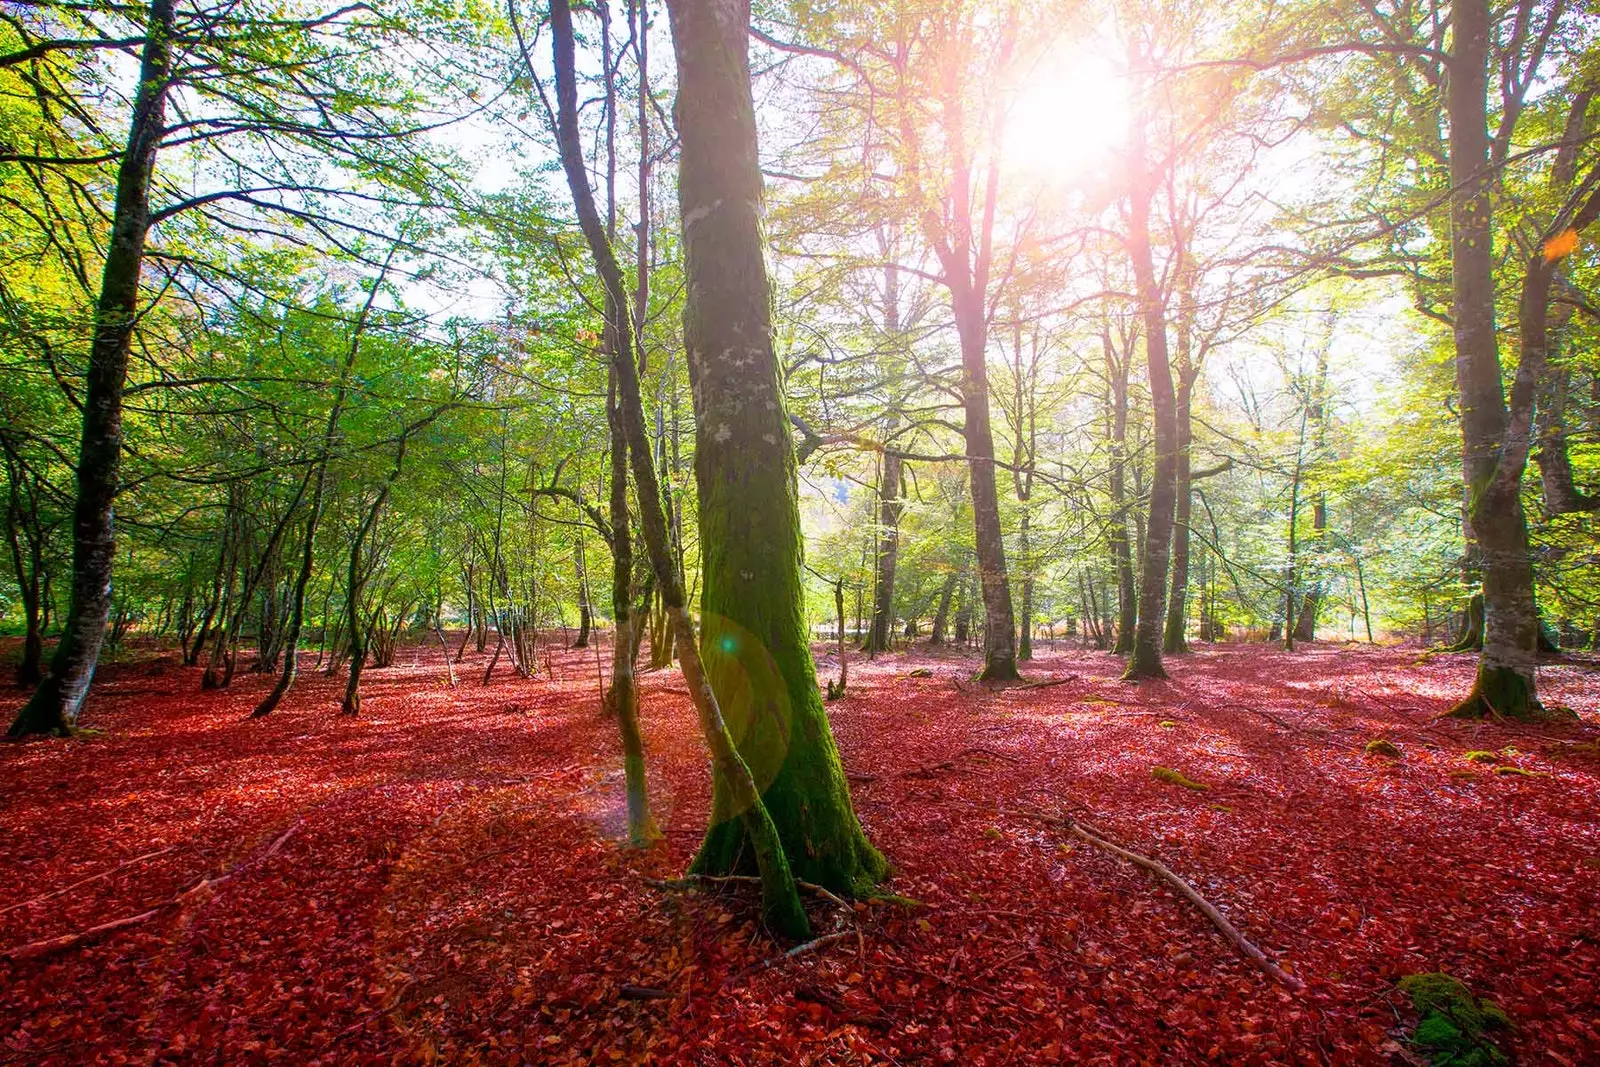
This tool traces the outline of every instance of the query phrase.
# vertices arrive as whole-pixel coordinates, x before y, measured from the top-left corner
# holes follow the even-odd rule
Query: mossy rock
[[[907,673],[906,677],[911,678],[931,678],[933,673],[931,669],[926,667],[923,667],[914,669]]]
[[[1493,752],[1481,750],[1473,750],[1465,753],[1464,758],[1468,763],[1483,764],[1489,764],[1498,762],[1498,756]]]
[[[1170,729],[1179,727],[1180,723],[1173,720],[1161,720],[1157,725],[1162,728]]]
[[[1153,768],[1151,774],[1154,779],[1195,791],[1210,791],[1212,786],[1190,779],[1180,771],[1170,768],[1158,766]]]
[[[1379,738],[1369,741],[1364,747],[1364,751],[1369,755],[1378,755],[1389,759],[1398,760],[1403,758],[1403,752],[1398,746],[1386,739]]]
[[[1475,997],[1463,982],[1447,974],[1437,972],[1405,976],[1397,987],[1409,996],[1419,1019],[1411,1041],[1429,1057],[1429,1061],[1437,1067],[1494,1067],[1511,1063],[1489,1034],[1511,1028],[1510,1020],[1501,1009],[1490,1001]]]

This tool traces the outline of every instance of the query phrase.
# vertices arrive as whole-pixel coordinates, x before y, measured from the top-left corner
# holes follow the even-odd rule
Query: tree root
[[[233,879],[248,867],[277,853],[304,823],[302,819],[296,821],[263,852],[242,861],[226,873],[215,878],[205,878],[186,891],[144,912],[114,920],[78,932],[16,946],[0,952],[0,960],[23,960],[53,955],[91,942],[118,931],[142,924],[167,912],[178,910],[209,895],[217,887]]]

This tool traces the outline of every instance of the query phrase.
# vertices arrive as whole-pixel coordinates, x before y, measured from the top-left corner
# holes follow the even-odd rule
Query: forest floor
[[[99,737],[0,746],[0,951],[156,909],[156,915],[64,951],[0,962],[0,1063],[962,1063],[1411,1063],[1400,975],[1445,969],[1503,1006],[1517,1026],[1508,1043],[1528,1063],[1600,1063],[1600,675],[1593,660],[1546,667],[1540,693],[1581,713],[1581,724],[1520,729],[1434,719],[1469,682],[1472,658],[1320,644],[1292,653],[1229,645],[1171,660],[1171,682],[1125,686],[1114,656],[1065,648],[1039,656],[1028,675],[1065,684],[991,691],[966,682],[974,661],[922,651],[851,663],[850,694],[829,709],[863,825],[896,867],[887,889],[920,902],[860,905],[850,914],[813,899],[816,929],[848,935],[765,969],[750,968],[783,952],[757,928],[755,898],[743,885],[684,891],[647,882],[680,874],[705,828],[709,774],[685,689],[676,671],[643,676],[652,797],[666,841],[646,854],[626,850],[618,738],[599,711],[594,652],[557,652],[548,677],[480,682],[484,659],[470,653],[453,690],[434,645],[403,649],[397,666],[368,672],[360,720],[336,716],[340,680],[309,671],[279,713],[245,721],[269,679],[243,673],[228,692],[208,693],[170,656],[106,668],[85,716]],[[1183,875],[1261,948],[1308,984],[1293,994],[1244,961],[1199,912],[1156,879],[1036,817],[1069,814]],[[1197,792],[1151,778],[1154,766],[1175,768],[1211,789]],[[1398,760],[1364,751],[1380,736],[1399,746]]]

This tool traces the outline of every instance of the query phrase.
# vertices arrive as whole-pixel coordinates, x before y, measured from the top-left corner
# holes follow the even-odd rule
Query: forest
[[[0,1064],[1365,1064],[1449,1067],[1600,1062],[1600,11],[1557,0],[0,0],[0,671]]]

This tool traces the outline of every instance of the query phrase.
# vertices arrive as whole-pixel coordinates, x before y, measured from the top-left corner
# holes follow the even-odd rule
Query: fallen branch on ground
[[[1061,685],[1078,680],[1079,676],[1075,674],[1070,674],[1059,678],[1042,680],[1025,683],[1011,688],[1026,690],[1045,688]]]
[[[967,755],[985,755],[995,759],[1014,764],[1017,762],[1017,758],[1008,754],[979,746],[969,746],[956,753],[954,757],[934,764],[924,765],[900,773],[899,777],[926,779],[932,778],[936,772],[954,769],[958,760]]]
[[[642,1001],[655,1000],[672,1000],[672,993],[668,990],[652,987],[633,985],[623,985],[619,991],[619,998],[626,1000],[638,1000]]]
[[[768,958],[746,967],[735,973],[724,981],[723,988],[750,974],[767,969],[807,953],[812,952],[837,942],[851,935],[852,931],[843,931],[822,936],[798,945],[777,956]]]
[[[189,889],[147,911],[108,922],[77,932],[17,946],[0,953],[0,960],[20,960],[52,955],[93,941],[117,931],[142,924],[166,912],[180,909],[200,896],[208,894],[218,886],[231,880],[248,867],[276,854],[301,826],[303,819],[295,822],[262,853],[242,861],[226,873],[215,878],[205,878]]]
[[[84,878],[67,886],[25,901],[0,908],[0,914],[46,901],[98,880],[104,879],[140,862],[173,851],[175,846],[170,846],[137,856],[101,873]]]
[[[1063,828],[1075,836],[1124,860],[1158,875],[1198,908],[1238,950],[1260,969],[1292,991],[1304,990],[1304,982],[1283,970],[1251,942],[1185,880],[1158,861],[1118,846],[1086,830],[1073,819],[1039,816],[1043,821]]]

